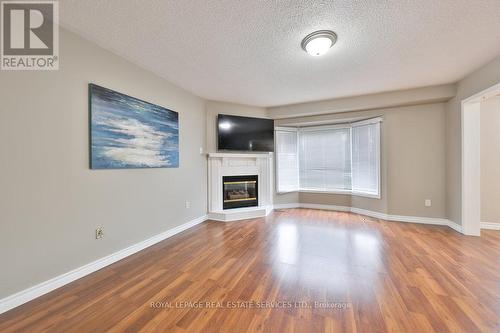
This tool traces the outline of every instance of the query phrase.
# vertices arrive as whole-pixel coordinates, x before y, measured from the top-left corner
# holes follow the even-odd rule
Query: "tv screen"
[[[255,151],[270,152],[274,151],[274,121],[270,119],[254,118],[219,114],[217,123],[218,143],[218,150],[245,151]]]

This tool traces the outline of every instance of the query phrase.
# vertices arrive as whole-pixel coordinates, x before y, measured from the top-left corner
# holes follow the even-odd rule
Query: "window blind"
[[[376,196],[380,196],[380,121],[370,123],[361,123],[353,124],[352,131],[352,191]]]
[[[380,126],[381,118],[376,118],[349,124],[300,128],[286,128],[276,131],[276,156],[277,192],[309,191],[332,192],[343,192],[380,198]]]
[[[350,190],[351,186],[350,147],[350,139],[349,128],[318,128],[316,129],[304,129],[299,132],[299,137],[300,147],[299,152],[300,188],[306,190],[330,191],[335,190]]]
[[[293,128],[287,129],[288,128],[283,128],[275,131],[275,135],[276,145],[275,149],[276,153],[276,167],[277,173],[276,182],[277,192],[280,193],[298,191],[299,187],[299,173],[298,150],[298,144],[297,129]]]

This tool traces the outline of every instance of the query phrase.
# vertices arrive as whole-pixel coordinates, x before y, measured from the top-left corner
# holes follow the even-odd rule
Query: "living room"
[[[499,329],[500,233],[499,188],[500,2],[491,0],[382,2],[308,1],[66,1],[2,1],[2,46],[0,78],[0,149],[2,153],[0,180],[0,331],[5,332],[257,332],[494,332]]]

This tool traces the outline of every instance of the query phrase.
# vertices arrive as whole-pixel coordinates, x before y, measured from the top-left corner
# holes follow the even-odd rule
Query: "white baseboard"
[[[375,218],[380,219],[388,220],[388,215],[386,214],[374,211],[367,210],[354,207],[348,207],[352,213],[363,215]]]
[[[447,226],[461,233],[463,228],[459,225],[447,219],[440,218],[418,217],[413,216],[393,215],[358,208],[354,207],[330,205],[303,203],[290,203],[288,204],[282,204],[274,205],[274,209],[301,208],[319,209],[346,212],[350,212],[375,218],[390,221],[424,224],[437,225],[442,225]]]
[[[499,230],[500,230],[500,223],[485,222],[481,222],[480,227],[482,229]]]
[[[462,226],[450,220],[448,220],[448,224],[447,225],[451,228],[460,233],[464,234]]]
[[[5,312],[54,290],[105,267],[120,260],[177,234],[190,228],[207,220],[207,216],[203,216],[173,228],[140,242],[107,256],[63,274],[24,290],[0,300],[0,314]]]

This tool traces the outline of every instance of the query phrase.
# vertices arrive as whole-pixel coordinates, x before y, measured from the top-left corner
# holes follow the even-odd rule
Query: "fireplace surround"
[[[208,153],[208,215],[210,219],[224,221],[232,221],[265,216],[272,211],[272,178],[272,153]]]

